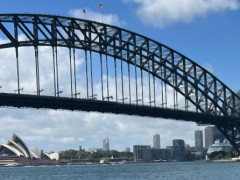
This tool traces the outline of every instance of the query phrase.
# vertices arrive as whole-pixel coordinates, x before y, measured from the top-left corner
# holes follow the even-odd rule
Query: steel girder
[[[92,51],[119,59],[131,64],[147,72],[151,73],[154,77],[158,78],[173,88],[182,95],[196,107],[196,112],[208,114],[239,118],[240,116],[240,97],[236,94],[222,82],[211,73],[190,59],[178,52],[156,41],[141,35],[118,27],[92,21],[80,19],[57,16],[32,14],[0,14],[0,30],[6,37],[8,41],[0,45],[0,49],[13,47],[17,48],[23,46],[33,46],[36,48],[39,46],[63,47],[83,49],[87,51]],[[227,134],[233,134],[240,131],[239,123],[230,126],[222,124],[217,127],[227,136]],[[227,137],[232,144],[236,143],[238,139],[236,135]],[[25,35],[25,40],[19,40],[18,37],[21,34]],[[228,133],[230,128],[231,133]]]
[[[196,106],[197,111],[218,115],[239,117],[240,98],[229,88],[212,74],[202,67],[190,59],[176,51],[160,43],[138,34],[117,27],[96,22],[64,17],[44,15],[24,14],[2,14],[0,17],[0,29],[6,36],[9,42],[0,45],[0,48],[27,46],[59,46],[64,47],[77,48],[94,51],[100,53],[120,59],[137,66],[165,82],[180,93],[193,104]],[[27,40],[22,41],[18,40],[19,33],[25,34]],[[3,24],[12,23],[14,27],[13,32]],[[150,69],[148,64],[150,62]]]

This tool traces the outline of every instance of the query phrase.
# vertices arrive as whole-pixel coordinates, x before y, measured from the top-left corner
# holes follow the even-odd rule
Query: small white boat
[[[120,162],[118,163],[120,164],[128,164],[129,162],[125,160],[124,160]]]
[[[103,165],[107,164],[111,164],[112,163],[107,160],[103,159],[101,160],[100,160],[99,164]]]
[[[5,165],[5,167],[22,167],[23,165],[19,163],[13,163],[15,162]]]

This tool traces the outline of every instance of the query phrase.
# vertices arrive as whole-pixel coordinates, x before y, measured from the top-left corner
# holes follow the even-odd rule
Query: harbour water
[[[240,162],[177,162],[175,163],[154,163],[128,164],[106,165],[80,165],[58,166],[30,166],[10,168],[8,167],[0,167],[0,179],[3,180],[161,180],[165,179],[170,180],[196,180],[223,180],[240,179]]]

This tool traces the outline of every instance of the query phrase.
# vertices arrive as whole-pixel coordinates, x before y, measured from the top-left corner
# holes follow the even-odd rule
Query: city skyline
[[[150,148],[157,149],[164,149],[168,147],[174,146],[174,140],[176,142],[181,144],[183,143],[179,141],[183,141],[185,145],[188,145],[190,149],[191,148],[194,147],[197,153],[198,152],[202,152],[203,150],[203,148],[208,149],[208,147],[203,146],[204,142],[203,139],[204,136],[210,138],[212,142],[211,141],[210,145],[214,144],[215,140],[220,140],[220,142],[223,142],[224,138],[216,128],[215,126],[209,126],[204,129],[204,134],[203,136],[203,131],[198,129],[194,131],[193,135],[195,139],[195,143],[194,146],[191,146],[187,143],[186,143],[184,139],[172,139],[166,147],[161,147],[160,144],[160,134],[153,134],[153,142],[152,146],[147,143],[146,144],[142,143],[143,144],[137,144],[140,146],[149,146]],[[89,151],[95,151],[100,150],[105,151],[114,150],[118,150],[116,149],[111,148],[110,144],[110,140],[107,135],[102,141],[102,146],[100,147],[89,147],[87,148],[81,145],[80,143],[79,147],[78,145],[79,149],[83,149]],[[132,152],[134,149],[131,150],[131,148],[122,144],[122,149],[117,151],[124,152]],[[63,149],[59,151],[66,150],[68,149]],[[37,147],[30,147],[33,148],[39,148]],[[136,144],[133,144],[133,146],[136,146]],[[77,149],[77,147],[73,148],[73,149]],[[209,132],[210,130],[210,134]]]
[[[190,148],[194,147],[196,152],[203,152],[203,149],[208,149],[208,146],[214,144],[215,141],[218,140],[221,142],[223,142],[225,138],[215,126],[206,126],[204,130],[196,129],[194,132],[195,144],[191,146],[182,139],[172,139],[172,142],[173,144],[169,144],[166,146],[161,148],[164,149],[174,144],[174,143],[175,140],[178,144],[180,142],[178,141],[183,141],[185,145],[189,146],[189,148]],[[152,146],[146,143],[147,144],[138,144],[137,146],[146,146],[150,147],[154,149],[161,149],[160,141],[161,143],[160,136],[161,138],[160,134],[156,133],[154,134],[153,135],[153,141]],[[101,149],[105,150],[107,146],[109,150],[114,150],[116,149],[111,149],[109,144],[110,142],[110,141],[107,136],[106,138],[103,139],[103,148]],[[122,151],[128,152],[127,151],[127,149],[131,149],[128,147],[123,145],[123,147]],[[204,146],[204,141],[205,143],[207,142],[207,146]],[[132,146],[136,146],[137,145],[135,144]],[[97,149],[95,146],[94,149]],[[212,142],[208,142],[208,141],[210,141]]]
[[[66,1],[61,0],[57,1],[47,1],[47,6],[45,1],[34,1],[26,0],[23,2],[15,0],[2,2],[1,13],[27,13],[54,14],[79,18],[95,20],[130,30],[148,37],[165,44],[192,59],[211,72],[234,91],[240,90],[239,79],[236,74],[240,65],[240,54],[239,50],[240,44],[240,26],[238,22],[240,14],[240,4],[238,0],[229,0],[205,2],[201,1],[196,2],[192,0],[185,1],[184,5],[179,1],[173,6],[170,2],[166,2],[161,0],[152,0],[157,5],[152,7],[144,1],[124,0],[113,1],[107,0],[102,4],[102,9],[98,9],[99,1],[85,1],[77,2],[72,0]],[[1,135],[0,142],[5,142],[13,131],[23,138],[30,147],[38,145],[47,151],[56,151],[68,148],[75,148],[80,144],[85,147],[102,147],[102,142],[96,139],[102,139],[108,135],[111,139],[112,148],[122,150],[121,144],[130,147],[135,144],[152,144],[152,135],[158,131],[161,135],[161,146],[166,147],[172,139],[183,139],[192,146],[196,143],[192,132],[198,128],[202,130],[206,127],[197,127],[195,123],[180,121],[133,116],[118,115],[95,113],[46,110],[23,109],[1,108],[0,113]],[[26,48],[22,48],[19,52],[22,58],[20,59],[22,68],[21,77],[25,75],[24,72],[29,71],[27,64],[30,62],[29,57],[29,52]],[[11,74],[7,75],[8,70],[1,65],[0,72],[2,73],[1,78],[5,78],[7,82],[16,77]],[[8,59],[13,49],[9,49],[8,52],[1,52],[1,59]],[[42,47],[41,52],[44,54],[51,50]],[[1,88],[1,93],[5,91],[3,84],[0,84]],[[1,34],[0,41],[4,41],[4,37]],[[60,56],[65,57],[63,50]],[[192,10],[186,12],[185,7]],[[16,89],[14,85],[12,92]],[[65,67],[63,62],[61,67]],[[22,83],[27,86],[27,82]],[[153,13],[157,11],[157,15]]]
[[[195,144],[190,146],[188,143],[186,143],[184,139],[172,139],[167,146],[163,147],[160,146],[160,134],[153,134],[153,141],[152,146],[148,144],[150,144],[151,143],[134,144],[132,145],[135,146],[146,146],[150,147],[154,149],[164,149],[168,147],[171,147],[174,143],[174,141],[176,141],[178,145],[179,141],[182,141],[183,141],[185,145],[189,146],[189,148],[195,148],[195,151],[198,152],[203,152],[203,149],[208,149],[208,147],[205,147],[204,144],[204,138],[205,136],[205,140],[207,136],[214,139],[214,140],[210,145],[214,144],[215,140],[219,139],[217,140],[223,141],[223,137],[216,128],[215,126],[208,126],[203,130],[205,131],[198,129],[193,132],[193,135],[195,139]],[[107,135],[107,137],[102,140],[102,148],[96,147],[92,147],[88,148],[88,152],[89,151],[96,149],[102,149],[103,151],[110,150],[115,150],[117,149],[112,149],[110,145],[110,140]],[[128,152],[129,149],[131,152],[131,148],[122,144],[122,148],[123,147],[120,151]],[[210,129],[214,131],[209,134],[208,131],[209,129]],[[180,142],[181,145],[182,142]]]

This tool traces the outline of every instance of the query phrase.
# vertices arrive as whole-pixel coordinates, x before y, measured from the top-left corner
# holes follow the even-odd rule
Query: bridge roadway
[[[145,116],[149,117],[169,119],[189,121],[195,122],[199,124],[211,124],[226,125],[230,126],[240,122],[239,118],[211,115],[213,114],[199,113],[193,112],[173,109],[169,109],[157,107],[144,106],[133,104],[126,104],[108,101],[102,101],[98,100],[88,99],[61,97],[29,95],[24,94],[0,93],[0,107],[15,107],[19,108],[23,107],[27,108],[46,109],[62,109],[74,111],[79,111],[108,113],[128,115]]]

